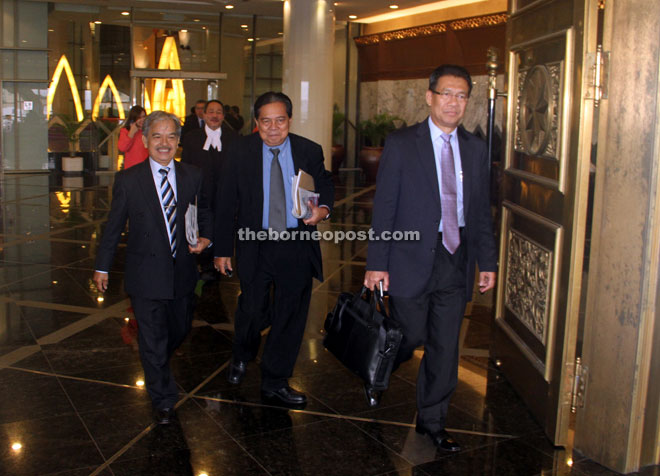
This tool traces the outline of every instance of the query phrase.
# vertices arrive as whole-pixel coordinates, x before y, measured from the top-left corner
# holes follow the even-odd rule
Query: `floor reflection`
[[[415,434],[415,378],[422,351],[398,370],[378,409],[367,408],[360,383],[323,348],[323,321],[341,292],[356,290],[361,285],[368,245],[365,241],[322,242],[326,282],[315,283],[305,337],[291,384],[309,395],[306,409],[293,411],[261,404],[258,362],[249,364],[244,383],[238,388],[226,383],[226,367],[231,354],[232,322],[239,290],[237,277],[203,281],[197,287],[197,304],[192,333],[172,358],[172,368],[180,388],[181,399],[174,424],[166,427],[153,426],[149,399],[143,387],[132,310],[123,289],[124,247],[119,246],[108,289],[101,301],[91,282],[95,253],[110,205],[112,175],[97,176],[7,175],[0,182],[0,417],[0,474],[5,475],[287,475],[471,475],[605,475],[614,474],[573,452],[552,447],[511,387],[486,357],[490,333],[490,301],[484,298],[471,306],[465,329],[458,388],[451,404],[448,424],[465,450],[455,456],[439,453],[427,438]],[[321,231],[368,231],[374,187],[362,184],[358,174],[348,172],[336,178],[336,207],[330,221],[320,226]],[[639,474],[659,474],[655,467]]]

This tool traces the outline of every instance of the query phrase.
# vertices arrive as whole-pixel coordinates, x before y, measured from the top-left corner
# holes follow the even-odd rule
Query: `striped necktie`
[[[160,187],[160,192],[161,202],[166,214],[172,256],[176,257],[176,200],[173,189],[168,179],[169,167],[164,167],[159,170],[162,176]]]
[[[441,151],[441,171],[442,179],[441,206],[442,228],[442,237],[443,245],[452,255],[460,245],[460,237],[458,224],[457,203],[457,187],[453,153],[450,141],[450,135],[443,133],[440,136],[443,141]]]

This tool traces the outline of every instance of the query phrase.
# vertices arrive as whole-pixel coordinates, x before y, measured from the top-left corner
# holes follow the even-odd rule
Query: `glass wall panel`
[[[47,83],[24,83],[4,81],[2,85],[2,166],[4,170],[27,170],[46,169],[48,165],[48,150],[45,109],[47,93]]]
[[[2,41],[1,46],[6,47],[15,47],[14,31],[15,17],[15,6],[16,2],[12,0],[0,0],[2,19]]]
[[[41,51],[17,51],[18,59],[18,78],[25,79],[40,79],[48,77],[47,64],[47,55]]]
[[[48,18],[47,14],[48,10],[48,4],[44,2],[32,2],[20,1],[17,3],[18,11],[18,43],[16,46],[23,48],[46,48],[47,42]]]
[[[15,52],[11,50],[0,50],[0,79],[15,79]]]

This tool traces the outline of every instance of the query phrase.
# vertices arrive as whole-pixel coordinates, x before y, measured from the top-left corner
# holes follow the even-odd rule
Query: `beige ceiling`
[[[283,1],[279,0],[134,0],[130,1],[114,0],[107,0],[102,2],[75,0],[62,1],[56,0],[57,7],[61,12],[65,9],[74,10],[78,9],[80,14],[93,14],[94,10],[115,11],[120,22],[126,22],[126,18],[119,15],[122,10],[129,10],[132,6],[136,12],[147,12],[155,17],[170,14],[173,18],[182,15],[204,16],[211,15],[216,16],[221,12],[228,15],[250,16],[255,15],[277,17],[282,17]],[[347,21],[349,15],[357,15],[358,19],[368,16],[391,12],[390,5],[394,4],[398,5],[399,10],[431,3],[423,0],[345,0],[334,2],[335,16],[337,21]],[[311,0],[292,0],[293,3],[298,2]],[[227,9],[226,5],[232,5],[234,9]]]

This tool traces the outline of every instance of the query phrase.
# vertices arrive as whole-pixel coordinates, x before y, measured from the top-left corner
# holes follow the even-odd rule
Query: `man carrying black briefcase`
[[[450,399],[457,385],[458,365],[458,337],[466,302],[471,299],[476,263],[479,267],[479,288],[482,293],[495,287],[497,256],[490,213],[488,155],[485,143],[459,126],[464,115],[472,86],[471,76],[462,66],[442,65],[431,74],[425,97],[430,114],[427,119],[413,126],[399,130],[388,136],[379,166],[373,210],[372,227],[375,236],[383,236],[401,231],[418,231],[418,241],[398,241],[372,240],[369,244],[364,285],[372,290],[380,281],[388,292],[392,318],[402,327],[404,337],[395,365],[409,359],[418,345],[425,345],[417,380],[417,432],[428,435],[436,446],[445,451],[460,451],[460,446],[445,429]],[[375,389],[367,389],[371,404],[377,404],[380,396]]]
[[[323,345],[332,353],[348,368],[364,380],[366,388],[372,388],[379,392],[387,389],[395,358],[398,352],[402,337],[401,329],[388,317],[382,297],[382,290],[373,293],[364,287],[356,294],[346,293],[341,294],[333,311],[328,314],[325,323],[326,334]]]

